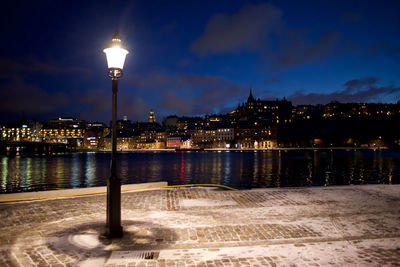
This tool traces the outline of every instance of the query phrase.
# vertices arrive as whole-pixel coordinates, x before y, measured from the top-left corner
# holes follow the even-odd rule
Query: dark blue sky
[[[145,120],[150,109],[154,109],[158,120],[167,115],[199,115],[231,111],[240,102],[245,101],[251,86],[255,96],[264,99],[287,98],[295,104],[324,104],[334,100],[342,102],[397,102],[400,98],[400,1],[394,1],[157,1],[10,1],[1,4],[0,31],[2,41],[0,45],[0,120],[18,120],[23,111],[28,118],[43,120],[64,116],[108,122],[111,116],[111,82],[106,74],[106,61],[103,49],[115,30],[119,30],[122,38],[131,52],[127,57],[123,77],[120,81],[118,100],[119,117],[126,115],[133,120]]]

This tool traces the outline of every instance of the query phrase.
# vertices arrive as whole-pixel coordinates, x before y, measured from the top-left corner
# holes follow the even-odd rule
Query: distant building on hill
[[[156,121],[156,120],[155,116],[154,111],[150,110],[148,121],[150,123],[155,123]]]
[[[250,91],[249,96],[246,102],[238,106],[231,114],[237,122],[242,121],[247,121],[261,123],[267,125],[277,124],[282,123],[290,123],[292,118],[292,103],[284,98],[281,100],[262,100],[258,98],[257,101],[254,97],[251,90]]]

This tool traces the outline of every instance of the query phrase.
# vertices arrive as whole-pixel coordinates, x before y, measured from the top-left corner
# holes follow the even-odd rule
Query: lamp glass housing
[[[126,48],[122,43],[118,33],[115,33],[111,41],[104,50],[103,50],[106,55],[108,67],[110,69],[118,69],[122,71],[126,56],[129,52]]]

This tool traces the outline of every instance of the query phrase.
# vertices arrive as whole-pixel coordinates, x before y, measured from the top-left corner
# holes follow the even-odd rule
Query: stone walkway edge
[[[102,194],[106,193],[107,187],[105,186],[101,186],[99,187],[78,188],[68,189],[53,190],[43,191],[25,192],[19,193],[10,193],[0,194],[0,202],[6,202],[14,200],[20,201],[25,200],[32,200],[44,198],[67,197],[74,197],[80,195]],[[153,188],[166,186],[169,184],[166,182],[153,182],[151,183],[128,184],[120,186],[122,191],[127,190],[144,189],[149,188]]]

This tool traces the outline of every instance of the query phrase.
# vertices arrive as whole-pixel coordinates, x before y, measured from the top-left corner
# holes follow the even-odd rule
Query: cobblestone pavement
[[[124,237],[110,241],[99,237],[104,232],[105,214],[105,196],[103,195],[0,204],[0,266],[285,266],[400,266],[400,185],[366,185],[317,188],[257,189],[242,191],[226,191],[218,189],[194,188],[180,188],[131,192],[122,194],[122,214]]]

